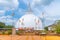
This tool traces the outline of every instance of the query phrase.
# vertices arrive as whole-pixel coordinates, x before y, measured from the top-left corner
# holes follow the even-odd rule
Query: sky
[[[45,21],[44,19],[45,23],[46,26],[53,24],[56,20],[60,20],[60,0],[0,0],[0,22],[3,22],[7,24],[5,25],[13,25],[13,22],[15,24],[18,20],[20,18],[25,14],[26,14],[26,10],[27,11],[29,7],[28,6],[29,1],[30,2],[30,6],[33,12],[33,14],[41,18],[42,18],[42,14],[44,11],[44,15]],[[12,16],[12,13],[14,13],[14,16]]]

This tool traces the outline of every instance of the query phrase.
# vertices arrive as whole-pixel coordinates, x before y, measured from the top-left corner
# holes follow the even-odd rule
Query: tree
[[[9,25],[5,25],[5,23],[0,22],[0,29],[1,27],[0,32],[1,32],[0,35],[1,33],[4,34],[12,34],[12,28],[15,26]],[[5,30],[5,28],[6,28],[6,29]]]
[[[48,27],[43,28],[47,31],[48,31]]]
[[[1,22],[0,23],[0,28],[4,28],[5,26],[5,24]]]
[[[60,27],[57,26],[55,31],[56,31],[57,34],[60,34]]]
[[[55,23],[55,32],[58,34],[60,34],[60,20],[57,20]]]
[[[3,28],[13,28],[15,26],[9,25],[8,25]]]

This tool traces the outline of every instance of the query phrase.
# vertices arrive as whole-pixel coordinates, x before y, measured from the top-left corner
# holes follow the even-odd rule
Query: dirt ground
[[[0,40],[60,40],[60,36],[40,36],[32,35],[34,36],[30,35],[25,35],[21,36],[17,35],[11,35],[13,36],[9,35],[0,35]]]

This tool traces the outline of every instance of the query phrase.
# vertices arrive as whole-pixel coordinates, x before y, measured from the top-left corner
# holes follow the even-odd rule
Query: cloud
[[[31,0],[27,1],[29,0],[23,0],[24,3],[28,5],[28,2],[30,1],[31,9],[32,9],[33,13],[37,15],[38,16],[40,16],[43,11],[45,11],[45,6],[49,6],[54,0]],[[37,14],[37,13],[38,13],[39,14]]]
[[[0,10],[0,16],[3,16],[5,14],[5,10]]]
[[[56,21],[58,19],[56,18],[44,18],[47,20],[52,21]]]
[[[36,8],[33,8],[33,10],[37,16],[40,16],[40,17],[42,16],[41,14],[42,14],[43,11],[45,13],[45,17],[47,20],[60,20],[59,16],[60,17],[60,1],[55,0],[52,2],[52,0],[50,0],[49,4],[46,4],[50,6],[46,6],[46,7],[45,6],[44,7],[38,6]],[[47,3],[45,2],[45,3]],[[41,9],[41,8],[43,8]],[[37,0],[36,0],[37,1]],[[42,1],[43,1],[43,0]],[[46,0],[47,1],[47,0]],[[52,3],[51,2],[52,2]],[[44,7],[45,7],[45,8]],[[38,14],[37,14],[38,13]]]
[[[54,1],[52,0],[30,0],[28,1],[28,0],[23,0],[25,4],[26,3],[28,6],[28,3],[30,1],[31,6],[33,7],[38,6],[45,6],[49,5]]]
[[[54,0],[39,0],[35,1],[37,0],[33,1],[38,5],[44,5],[45,6],[51,4],[51,2]]]
[[[1,16],[0,18],[0,22],[2,22],[8,25],[11,25],[17,21],[18,20],[14,18],[13,20],[11,15],[10,17],[9,15],[7,16]]]
[[[45,8],[45,9],[47,12],[49,16],[55,17],[56,15],[56,17],[59,16],[60,16],[60,2],[56,2],[52,3],[51,5],[48,5],[50,6]]]
[[[53,0],[22,0],[25,4],[28,5],[28,2],[30,2],[30,6],[31,6],[31,8],[34,14],[38,16],[41,16],[41,14],[44,10],[45,9],[45,6],[49,6],[53,2]],[[23,13],[21,12],[21,13]],[[21,10],[20,10],[21,11]],[[37,14],[38,13],[38,14]]]
[[[17,8],[18,6],[18,0],[0,0],[0,10],[2,8],[4,10],[13,9],[13,10]]]

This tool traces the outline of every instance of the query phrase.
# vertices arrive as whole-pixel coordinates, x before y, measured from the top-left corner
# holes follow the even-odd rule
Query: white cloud
[[[40,6],[46,6],[50,4],[52,4],[50,3],[54,0],[27,0],[23,0],[24,3],[28,4],[29,1],[30,1],[31,7]]]
[[[17,8],[18,6],[18,0],[0,0],[0,8],[7,10],[8,9],[13,9],[13,10]]]
[[[60,20],[60,18],[56,18],[52,17],[54,18],[49,17],[51,18],[48,17],[44,19],[47,19],[45,20],[53,21]]]
[[[49,6],[46,6],[46,7],[44,6],[44,7],[41,7],[41,6],[37,6],[36,8],[32,8],[36,15],[42,17],[41,13],[42,14],[43,11],[45,13],[45,17],[47,20],[60,20],[59,16],[60,17],[60,1],[54,0],[52,3],[49,3]],[[39,0],[35,0],[39,2]],[[45,2],[47,2],[45,1]],[[41,9],[41,8],[43,8]],[[41,0],[40,0],[41,1]],[[42,0],[43,1],[43,0]],[[48,1],[48,0],[47,0]],[[39,3],[38,3],[39,4]],[[42,4],[43,5],[43,4]],[[41,7],[41,8],[40,7]],[[45,8],[44,8],[45,7]],[[38,14],[37,14],[38,13]]]
[[[4,16],[6,11],[9,10],[13,10],[17,9],[19,4],[18,0],[0,0],[0,22],[3,22],[7,24],[13,24],[11,23],[16,22],[17,19],[14,18],[13,20],[13,17],[8,15],[9,16]]]
[[[0,10],[0,16],[3,16],[5,14],[5,10]]]
[[[26,4],[30,1],[31,7],[31,8],[37,16],[41,16],[41,12],[45,11],[44,10],[44,7],[50,5],[52,1],[53,3],[53,0],[52,0],[22,0],[25,2],[23,3],[27,3]],[[38,13],[38,14],[37,15],[37,13]]]
[[[53,2],[50,6],[45,8],[46,12],[47,10],[48,16],[60,16],[60,2]]]
[[[13,20],[11,15],[10,17],[9,15],[7,16],[1,16],[0,18],[0,22],[3,22],[7,24],[11,25],[17,21],[18,20],[14,18]]]

